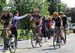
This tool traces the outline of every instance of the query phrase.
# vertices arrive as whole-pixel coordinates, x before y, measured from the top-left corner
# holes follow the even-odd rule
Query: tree
[[[70,21],[73,23],[75,23],[75,8],[68,8],[66,14],[67,12],[67,16],[71,17],[72,20]]]
[[[53,14],[53,12],[57,11],[58,12],[62,12],[60,11],[65,12],[66,12],[67,6],[67,5],[59,0],[49,0],[47,1],[51,4],[49,4],[49,9],[48,9],[51,15]]]
[[[60,2],[59,4],[58,2],[58,12],[62,12],[61,11],[65,13],[66,13],[67,7],[68,6],[64,3]]]
[[[39,8],[39,11],[41,15],[43,15],[48,16],[49,14],[48,9],[48,5],[47,1],[45,2],[42,0],[30,0],[32,1],[28,0],[15,0],[16,11],[17,9],[19,11],[21,15],[28,13],[32,13],[34,8]],[[27,25],[28,27],[28,23],[27,19],[29,18],[20,20],[20,22],[19,22],[22,27],[25,28]]]
[[[6,5],[6,0],[0,0],[0,12],[2,12],[3,7],[7,6]]]

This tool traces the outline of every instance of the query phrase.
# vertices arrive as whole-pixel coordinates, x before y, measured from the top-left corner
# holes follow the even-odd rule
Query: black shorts
[[[55,27],[55,31],[53,32],[57,33],[60,32],[61,34],[61,30],[60,27]]]
[[[15,35],[16,40],[17,38],[17,28],[16,27],[12,27],[11,30],[13,35]]]

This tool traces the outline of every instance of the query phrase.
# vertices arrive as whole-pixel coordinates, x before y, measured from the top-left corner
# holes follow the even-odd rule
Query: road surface
[[[63,44],[60,49],[58,49],[54,50],[52,44],[52,39],[51,39],[46,42],[43,41],[43,46],[41,47],[36,48],[32,48],[30,41],[31,40],[19,41],[18,42],[18,47],[16,53],[75,53],[75,34],[70,34],[68,35],[67,36],[67,42],[64,46]],[[2,47],[0,45],[0,53],[4,53],[2,51]],[[8,51],[6,51],[6,53],[11,53]]]

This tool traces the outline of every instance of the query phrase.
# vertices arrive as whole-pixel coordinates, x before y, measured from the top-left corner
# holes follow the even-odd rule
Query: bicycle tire
[[[34,49],[36,46],[36,38],[35,40],[33,34],[31,37],[31,44]],[[32,42],[35,41],[35,43]]]
[[[14,38],[14,40],[10,40],[12,39],[10,37],[9,44],[9,48],[8,46],[10,53],[15,53],[16,51],[16,40],[14,34],[12,38]]]

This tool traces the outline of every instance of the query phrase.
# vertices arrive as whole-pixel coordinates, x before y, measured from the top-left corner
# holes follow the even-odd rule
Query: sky
[[[67,4],[68,7],[75,7],[75,0],[60,0]]]

